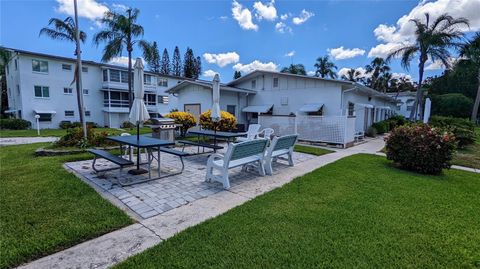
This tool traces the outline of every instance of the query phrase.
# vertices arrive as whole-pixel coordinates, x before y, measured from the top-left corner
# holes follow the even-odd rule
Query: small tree
[[[172,62],[172,74],[176,76],[181,76],[182,74],[182,64],[180,56],[180,52],[178,46],[176,46],[174,50],[174,52]]]
[[[194,67],[195,65],[194,72],[195,70],[194,77],[196,79],[198,79],[200,75],[202,70],[201,57],[199,56],[197,56],[194,62],[195,63]]]
[[[207,110],[200,115],[200,125],[203,129],[221,131],[231,131],[235,129],[236,129],[237,121],[235,117],[231,114],[230,113],[225,111],[221,111],[221,119],[220,121],[216,123],[211,121],[211,110]]]
[[[242,75],[240,71],[235,71],[234,74],[233,78],[236,79],[240,78]]]
[[[195,58],[193,52],[194,51],[190,48],[188,46],[186,52],[184,56],[183,71],[183,76],[187,78],[194,78],[195,76]]]
[[[163,74],[169,74],[171,73],[170,62],[169,55],[167,49],[165,48],[163,52],[163,53],[161,61],[160,73]]]
[[[183,138],[186,134],[189,128],[194,127],[196,124],[196,120],[193,114],[192,114],[188,112],[177,111],[173,111],[175,112],[171,112],[168,114],[164,116],[175,120],[175,124],[181,125],[180,126],[180,133]]]
[[[306,75],[306,71],[304,65],[302,64],[291,64],[290,66],[286,67],[284,67],[281,71],[282,73],[286,73],[302,75]]]
[[[330,61],[328,55],[327,55],[323,57],[318,57],[314,65],[315,69],[316,67],[315,76],[325,78],[325,77],[329,77],[333,79],[337,78],[337,73],[334,71],[338,68],[337,67],[334,63]]]
[[[139,42],[140,47],[143,49],[143,56],[149,67],[149,70],[156,73],[160,72],[160,68],[161,64],[160,63],[160,56],[157,44],[154,40],[153,44],[143,40]]]

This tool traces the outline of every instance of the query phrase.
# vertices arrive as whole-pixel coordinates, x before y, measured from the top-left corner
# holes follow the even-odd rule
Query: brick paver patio
[[[116,181],[119,176],[122,180],[134,181],[148,177],[148,174],[134,176],[127,173],[130,168],[125,168],[120,174],[118,170],[109,171],[102,174],[97,174],[91,169],[92,160],[66,163],[65,165],[83,178],[95,184],[103,190],[112,195],[142,219],[149,218],[194,201],[224,191],[221,184],[217,182],[208,183],[204,181],[205,177],[208,154],[184,157],[185,169],[182,174],[138,184],[122,187]],[[251,184],[255,181],[262,180],[262,177],[254,170],[245,172],[240,168],[230,169],[230,175],[231,189],[243,184]],[[161,153],[161,161],[162,173],[171,173],[180,169],[181,165],[178,157],[165,153]],[[313,158],[316,156],[294,152],[294,158],[295,165]],[[284,161],[280,160],[274,166],[274,177],[283,170],[289,168]],[[103,169],[116,166],[108,161],[101,159],[97,161],[97,165]],[[156,169],[157,165],[155,159],[153,163],[152,178],[157,176]],[[188,147],[184,150],[191,152],[195,151],[197,147]]]

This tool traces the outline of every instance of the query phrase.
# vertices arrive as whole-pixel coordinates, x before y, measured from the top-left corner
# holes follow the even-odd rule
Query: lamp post
[[[36,122],[37,131],[37,135],[40,136],[40,128],[39,121],[40,115],[36,114],[35,116]]]

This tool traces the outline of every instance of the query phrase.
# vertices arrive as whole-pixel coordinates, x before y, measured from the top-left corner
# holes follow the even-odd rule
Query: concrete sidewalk
[[[374,154],[383,148],[384,144],[383,138],[378,138],[352,148],[344,149],[325,155],[316,157],[284,170],[281,174],[261,178],[249,184],[241,184],[206,197],[168,211],[154,217],[149,218],[124,228],[85,242],[70,248],[21,266],[18,268],[106,268],[118,263],[155,245],[190,227],[217,216],[262,194],[282,186],[296,178],[328,164],[348,156],[359,153],[365,153]]]
[[[0,138],[0,146],[19,145],[24,144],[28,144],[46,142],[54,142],[58,140],[60,138],[56,137],[10,137],[8,138]]]

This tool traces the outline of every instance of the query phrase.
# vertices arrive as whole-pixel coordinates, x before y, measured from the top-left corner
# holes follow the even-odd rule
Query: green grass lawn
[[[47,144],[32,144],[30,145],[0,147],[0,231],[0,268],[9,268],[30,260],[44,256],[127,225],[134,222],[125,213],[105,200],[93,189],[62,167],[64,162],[93,158],[88,154],[52,157],[34,157],[33,152],[38,148]]]
[[[458,165],[474,168],[480,169],[480,128],[479,126],[476,130],[477,139],[475,143],[466,147],[466,148],[458,150],[454,158],[452,163]]]
[[[36,129],[31,129],[27,130],[0,130],[0,137],[4,138],[11,137],[34,137],[38,136]],[[43,137],[51,136],[58,137],[65,135],[67,130],[63,129],[42,129],[40,132],[40,136]],[[124,132],[127,132],[132,134],[136,134],[136,128],[122,130],[110,128],[95,128],[96,131],[99,132],[105,131],[113,135],[118,135]],[[151,129],[148,127],[144,127],[140,129],[140,133],[142,134],[151,133]]]
[[[294,151],[308,154],[319,156],[330,153],[334,152],[333,151],[321,148],[297,144],[294,148]]]
[[[355,155],[341,160],[296,179],[285,186],[259,197],[220,216],[188,229],[117,266],[117,268],[318,268],[473,268],[480,266],[480,178],[477,174],[450,169],[440,176],[425,176],[393,168],[384,157],[369,155]]]

